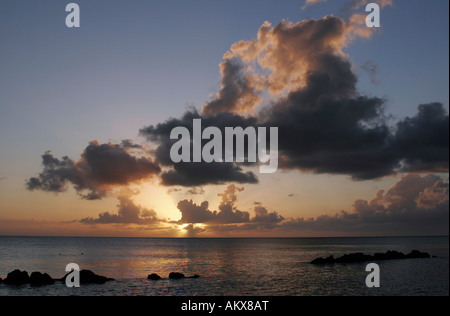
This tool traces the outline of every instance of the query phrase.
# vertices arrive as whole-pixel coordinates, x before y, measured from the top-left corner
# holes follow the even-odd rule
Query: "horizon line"
[[[42,235],[0,235],[0,238],[5,237],[30,238],[110,238],[137,239],[319,239],[332,238],[336,239],[353,238],[412,238],[441,237],[445,237],[449,238],[449,235],[410,235],[388,236],[390,235],[382,236],[338,236],[306,237],[308,236],[302,237],[261,237],[152,237],[124,236],[64,236],[60,235],[56,236]]]

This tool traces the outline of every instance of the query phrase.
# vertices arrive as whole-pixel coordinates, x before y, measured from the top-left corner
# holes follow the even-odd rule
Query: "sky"
[[[449,2],[445,0],[376,0],[381,9],[381,28],[372,29],[365,26],[367,0],[329,1],[296,0],[192,1],[118,0],[76,1],[80,8],[80,28],[69,28],[65,25],[67,0],[1,0],[0,8],[0,235],[159,237],[290,237],[337,236],[448,235],[449,97]],[[260,174],[258,163],[174,163],[170,159],[170,131],[177,126],[191,127],[195,118],[202,119],[203,126],[232,127],[240,126],[275,127],[279,128],[278,171],[272,174]]]

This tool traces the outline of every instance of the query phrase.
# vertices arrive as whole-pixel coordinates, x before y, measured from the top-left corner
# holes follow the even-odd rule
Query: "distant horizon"
[[[118,238],[141,239],[310,239],[333,238],[339,239],[350,238],[424,238],[429,237],[431,238],[436,237],[449,238],[449,235],[420,235],[412,236],[414,235],[406,236],[401,235],[397,236],[333,236],[311,237],[140,237],[132,236],[128,237],[124,236],[61,236],[30,235],[0,235],[0,237],[23,237],[27,238],[31,237],[44,238]]]

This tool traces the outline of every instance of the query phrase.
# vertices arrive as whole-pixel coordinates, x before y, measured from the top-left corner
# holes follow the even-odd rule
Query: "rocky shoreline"
[[[5,279],[0,278],[0,284],[3,283],[9,285],[22,285],[29,284],[33,286],[51,285],[57,282],[65,282],[66,278],[71,272],[67,273],[64,277],[57,279],[52,278],[49,274],[45,273],[37,272],[32,272],[30,276],[27,271],[22,271],[17,269],[9,273]],[[109,281],[114,281],[114,279],[99,275],[89,270],[80,270],[80,284],[103,284]],[[190,279],[196,279],[200,277],[200,275],[186,276],[182,273],[176,272],[171,272],[168,278],[176,280],[185,278]],[[158,275],[154,273],[147,276],[147,280],[159,280],[164,279]]]
[[[49,285],[53,284],[56,282],[65,282],[66,277],[69,273],[63,277],[58,279],[52,278],[49,274],[45,273],[37,272],[32,272],[30,276],[27,271],[22,271],[17,269],[7,274],[7,276],[3,281],[0,277],[0,282],[9,285],[20,285],[29,284],[34,286]],[[80,284],[103,284],[108,281],[113,281],[114,279],[98,275],[93,272],[89,270],[80,270]]]
[[[362,253],[356,253],[346,254],[340,257],[336,258],[332,255],[328,257],[324,258],[317,258],[310,262],[311,264],[320,265],[324,264],[347,263],[358,263],[376,261],[399,260],[412,259],[416,259],[431,258],[430,254],[416,250],[414,250],[410,253],[405,255],[401,252],[395,251],[388,251],[385,253],[376,253],[373,255],[366,255]]]

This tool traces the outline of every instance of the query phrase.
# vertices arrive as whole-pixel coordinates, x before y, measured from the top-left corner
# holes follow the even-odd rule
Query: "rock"
[[[80,273],[80,284],[103,284],[108,281],[112,281],[115,279],[105,277],[103,276],[97,275],[93,272],[89,270],[81,270]],[[65,282],[67,276],[73,272],[69,272],[60,280],[64,282]]]
[[[11,285],[17,285],[26,284],[30,282],[30,278],[27,271],[21,271],[17,269],[13,271],[9,273],[8,273],[7,277],[4,281],[4,283]]]
[[[32,272],[30,276],[30,284],[33,285],[49,285],[54,283],[54,279],[52,278],[46,273],[43,274],[39,272]]]
[[[103,276],[97,275],[93,272],[89,270],[81,270],[80,273],[80,283],[83,284],[95,283],[96,284],[102,284],[108,281],[112,281],[115,279],[105,277]]]
[[[199,275],[195,275],[188,277],[189,278],[196,279],[200,277]]]
[[[362,253],[354,253],[350,254],[347,254],[340,257],[335,260],[336,263],[355,263],[368,261],[372,259],[374,257],[366,255],[365,255]]]
[[[331,264],[335,263],[335,260],[333,256],[330,256],[326,258],[317,258],[315,259],[310,263],[315,264]]]
[[[1,279],[3,278],[0,278],[0,282],[1,284],[3,280]]]
[[[404,255],[403,253],[396,251],[387,251],[386,254],[386,259],[384,260],[393,260],[406,259],[405,253]]]
[[[431,257],[430,254],[421,252],[417,250],[413,250],[413,251],[405,257],[410,258],[429,258]]]
[[[401,252],[395,251],[388,251],[385,253],[376,253],[372,256],[370,255],[366,255],[362,253],[358,253],[346,254],[340,257],[335,259],[331,256],[327,258],[317,258],[310,262],[313,264],[321,264],[344,263],[358,263],[372,261],[400,260],[405,259],[426,258],[430,258],[430,255],[427,253],[423,253],[417,250],[413,250],[410,254],[406,255]]]
[[[146,279],[153,280],[159,280],[162,278],[157,274],[153,274],[155,273],[148,275],[148,278]]]
[[[169,278],[172,279],[180,279],[185,278],[185,275],[181,273],[173,272],[172,271],[169,275]]]

